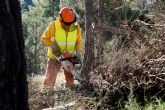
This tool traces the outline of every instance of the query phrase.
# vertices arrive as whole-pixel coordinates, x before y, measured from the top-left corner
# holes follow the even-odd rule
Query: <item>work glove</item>
[[[69,60],[74,64],[80,64],[81,62],[81,55],[79,51],[76,51],[73,57],[74,58]]]
[[[76,51],[75,55],[73,56],[75,56],[79,59],[81,59],[81,55],[79,51]]]
[[[51,46],[53,54],[58,57],[60,56],[61,52],[60,48],[57,43],[53,43],[53,45]]]

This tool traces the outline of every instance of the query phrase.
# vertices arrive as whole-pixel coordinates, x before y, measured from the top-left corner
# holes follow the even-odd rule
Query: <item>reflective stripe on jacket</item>
[[[73,31],[72,32],[68,32],[63,29],[61,25],[61,22],[58,20],[56,20],[55,23],[55,33],[53,37],[51,37],[51,41],[54,42],[56,42],[60,48],[61,52],[69,52],[72,56],[75,51],[75,47],[77,38],[77,29],[76,29]],[[55,57],[53,53],[52,52],[51,48],[48,48],[48,56],[49,58],[53,58]],[[57,55],[56,57],[58,57]]]

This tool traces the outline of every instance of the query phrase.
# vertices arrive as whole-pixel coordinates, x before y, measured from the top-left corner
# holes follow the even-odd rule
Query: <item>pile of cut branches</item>
[[[154,24],[146,23],[142,21],[138,20],[132,22],[131,26],[130,31],[129,35],[123,36],[116,36],[109,42],[108,42],[106,46],[107,50],[105,57],[105,61],[103,65],[98,66],[94,71],[90,73],[91,78],[90,80],[94,87],[101,102],[102,107],[115,106],[119,106],[119,102],[124,102],[122,101],[128,100],[128,95],[132,95],[140,104],[144,104],[148,101],[153,101],[157,97],[165,100],[165,56],[165,22],[163,16],[157,15],[158,16],[153,16],[152,20],[154,21]]]

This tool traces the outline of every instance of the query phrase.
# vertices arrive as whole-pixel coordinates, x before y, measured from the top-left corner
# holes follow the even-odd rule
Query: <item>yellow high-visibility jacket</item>
[[[83,42],[81,33],[80,28],[79,24],[78,26],[77,24],[77,29],[73,30],[75,31],[67,32],[62,28],[60,20],[59,19],[55,21],[50,23],[49,25],[41,37],[42,42],[47,46],[48,46],[48,57],[50,58],[54,58],[54,54],[52,52],[51,47],[55,42],[59,45],[61,52],[66,51],[66,49],[68,53],[73,54],[73,52],[77,51],[81,51],[82,46],[82,42]]]

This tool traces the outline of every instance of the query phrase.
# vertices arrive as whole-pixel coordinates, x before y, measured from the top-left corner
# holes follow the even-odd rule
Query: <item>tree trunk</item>
[[[36,20],[35,31],[35,48],[34,52],[35,64],[35,74],[39,73],[38,72],[38,64],[37,60],[38,56],[37,46],[38,42],[37,35],[38,37],[38,29],[37,22]]]
[[[27,96],[27,82],[25,72],[26,65],[25,63],[24,46],[24,42],[23,38],[21,20],[20,5],[18,0],[0,0],[0,109],[3,110],[30,110],[28,109]]]
[[[97,54],[96,61],[96,65],[98,65],[102,63],[103,61],[104,47],[104,34],[103,33],[105,32],[101,31],[97,33],[97,37],[96,41],[97,43],[96,44]],[[101,26],[103,23],[103,18],[104,4],[104,0],[99,0],[98,9],[98,26]]]
[[[85,37],[86,35],[85,42],[85,53],[83,63],[82,71],[81,71],[84,77],[88,78],[87,79],[89,78],[89,74],[88,74],[92,69],[93,71],[94,61],[94,43],[93,30],[92,26],[93,18],[93,1],[91,0],[85,0],[85,9],[86,7],[85,12],[86,16],[85,21]]]

